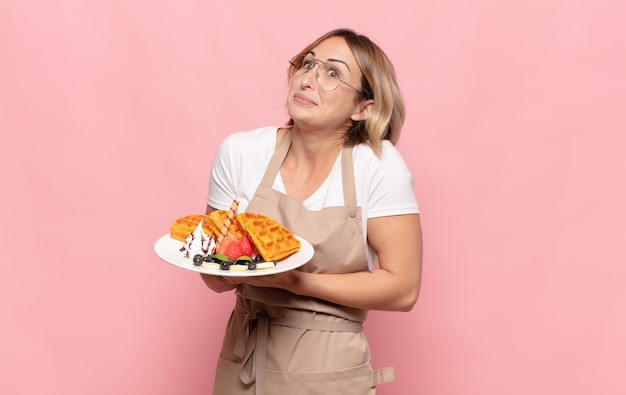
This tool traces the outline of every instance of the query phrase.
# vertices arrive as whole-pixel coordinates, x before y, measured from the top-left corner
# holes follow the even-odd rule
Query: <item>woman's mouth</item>
[[[298,103],[305,105],[311,105],[316,106],[317,104],[311,99],[304,95],[300,93],[295,93],[293,96],[294,101],[296,101]]]

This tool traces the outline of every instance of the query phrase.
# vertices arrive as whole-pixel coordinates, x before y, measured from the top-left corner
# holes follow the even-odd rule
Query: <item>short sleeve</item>
[[[228,209],[233,200],[236,195],[234,175],[230,153],[230,142],[231,138],[227,137],[220,145],[216,153],[212,164],[209,182],[209,190],[207,200],[208,205],[217,209]]]
[[[228,209],[234,199],[239,200],[239,210],[243,212],[253,197],[257,187],[261,181],[268,163],[275,149],[277,126],[268,126],[249,131],[232,133],[224,139],[218,148],[212,163],[209,181],[209,189],[207,197],[207,204],[217,209]]]
[[[370,152],[365,153],[367,157],[365,163],[358,166],[364,165],[366,171],[364,172],[367,195],[367,218],[419,213],[419,208],[415,194],[413,177],[402,156],[390,142],[385,141],[380,157]],[[354,166],[358,169],[356,162]]]

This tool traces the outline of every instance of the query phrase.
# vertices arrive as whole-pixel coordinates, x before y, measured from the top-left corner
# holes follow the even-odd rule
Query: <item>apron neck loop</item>
[[[343,147],[341,154],[342,178],[344,200],[344,204],[349,207],[356,207],[356,191],[354,177],[353,160],[352,156],[353,150],[353,146],[348,147]],[[283,136],[278,144],[274,153],[269,163],[261,183],[264,187],[271,188],[291,145],[291,132],[289,129]]]

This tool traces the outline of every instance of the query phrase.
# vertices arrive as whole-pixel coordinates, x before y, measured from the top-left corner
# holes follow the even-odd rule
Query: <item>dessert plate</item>
[[[186,263],[180,251],[184,244],[183,242],[171,238],[168,233],[157,240],[154,246],[156,254],[163,260],[175,266],[188,270],[206,274],[235,277],[242,277],[259,276],[275,274],[295,269],[307,263],[313,257],[314,251],[313,246],[307,241],[296,235],[301,244],[300,250],[286,258],[276,262],[275,268],[243,271],[234,271],[206,268]]]

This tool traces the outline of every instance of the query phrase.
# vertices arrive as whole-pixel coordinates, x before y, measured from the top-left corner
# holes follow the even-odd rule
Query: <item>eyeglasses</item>
[[[290,78],[296,78],[301,76],[311,70],[314,69],[316,64],[320,64],[316,71],[316,80],[320,88],[325,91],[330,92],[338,88],[339,84],[342,83],[356,91],[357,93],[361,93],[361,91],[343,80],[342,72],[336,67],[333,64],[319,60],[309,54],[305,55],[298,55],[289,61],[290,65],[288,72]]]

